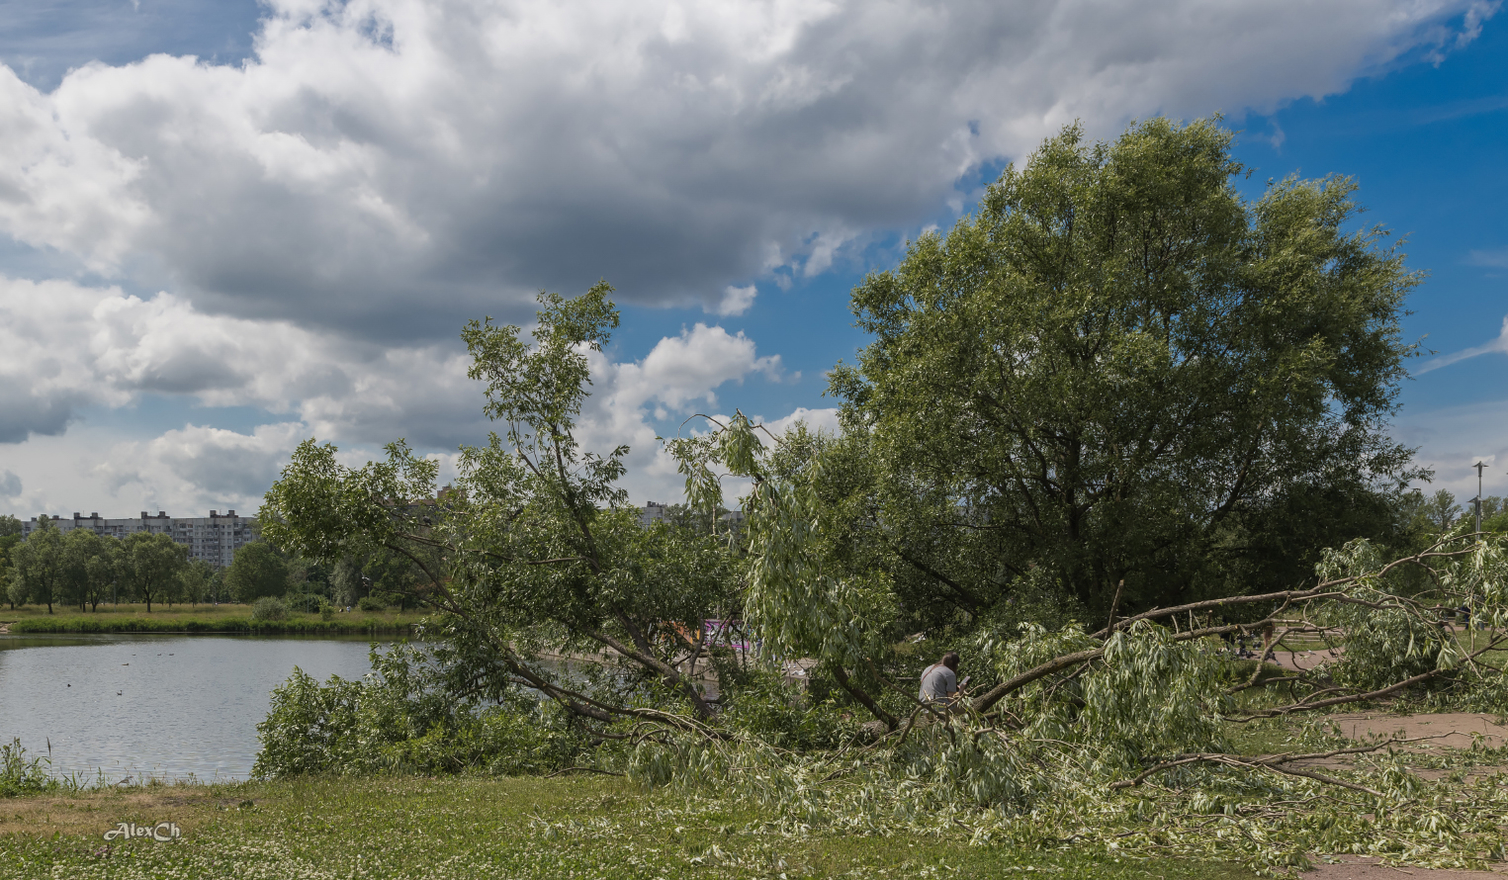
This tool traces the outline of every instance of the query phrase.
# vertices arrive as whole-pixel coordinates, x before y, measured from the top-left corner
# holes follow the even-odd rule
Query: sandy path
[[[1475,734],[1480,735],[1486,747],[1497,748],[1508,742],[1508,726],[1499,724],[1495,715],[1479,713],[1446,713],[1406,716],[1400,716],[1383,713],[1347,713],[1330,717],[1344,736],[1364,742],[1375,737],[1440,737],[1403,747],[1420,749],[1471,748]],[[1490,871],[1470,871],[1455,869],[1399,868],[1383,866],[1374,857],[1338,856],[1339,864],[1321,864],[1302,875],[1305,880],[1400,880],[1409,876],[1422,880],[1480,880],[1508,877],[1508,864],[1493,865]],[[1418,771],[1424,776],[1432,771]]]
[[[1408,867],[1390,867],[1379,864],[1376,858],[1353,856],[1343,856],[1341,864],[1325,864],[1301,875],[1306,880],[1380,880],[1384,878],[1395,880],[1411,877],[1426,880],[1494,880],[1508,875],[1508,865],[1496,865],[1492,871],[1470,871],[1454,869],[1432,869]]]
[[[1288,671],[1307,671],[1324,664],[1338,662],[1344,655],[1344,646],[1338,646],[1337,648],[1306,651],[1273,650],[1269,661]]]
[[[1330,716],[1343,736],[1364,742],[1375,737],[1397,737],[1408,738],[1438,736],[1417,745],[1463,749],[1472,747],[1474,734],[1480,734],[1486,747],[1497,748],[1508,742],[1508,726],[1497,723],[1496,716],[1482,713],[1447,713],[1407,716],[1398,716],[1381,713],[1349,713]]]

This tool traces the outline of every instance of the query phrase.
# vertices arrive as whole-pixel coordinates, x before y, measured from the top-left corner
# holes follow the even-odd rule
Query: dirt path
[[[1342,735],[1363,742],[1373,738],[1398,736],[1402,738],[1439,737],[1417,744],[1460,749],[1470,748],[1476,735],[1480,735],[1486,748],[1498,748],[1508,742],[1508,726],[1497,723],[1497,716],[1483,713],[1448,713],[1407,716],[1397,716],[1380,713],[1350,713],[1332,716]]]
[[[1340,864],[1325,864],[1301,875],[1306,880],[1381,880],[1385,878],[1396,880],[1412,877],[1422,880],[1495,880],[1508,875],[1508,865],[1495,865],[1492,871],[1470,871],[1455,869],[1433,869],[1406,867],[1400,868],[1381,865],[1376,858],[1352,856],[1344,856]]]
[[[1272,657],[1269,661],[1286,670],[1293,671],[1307,671],[1325,664],[1337,662],[1344,656],[1344,646],[1339,646],[1333,649],[1327,649],[1304,651],[1275,650],[1271,652]]]
[[[1478,736],[1486,747],[1496,748],[1508,743],[1508,725],[1498,724],[1498,716],[1484,713],[1447,713],[1401,716],[1373,712],[1340,714],[1331,717],[1343,736],[1363,742],[1381,738],[1405,738],[1434,737],[1400,748],[1422,752],[1433,750],[1470,748]],[[1319,864],[1312,870],[1303,874],[1304,880],[1400,880],[1409,876],[1421,880],[1486,880],[1508,877],[1508,864],[1495,864],[1487,871],[1471,871],[1456,869],[1398,868],[1381,865],[1376,858],[1346,855],[1330,857],[1335,864]],[[1419,770],[1421,777],[1445,773],[1441,771]],[[1503,768],[1478,768],[1479,772]]]

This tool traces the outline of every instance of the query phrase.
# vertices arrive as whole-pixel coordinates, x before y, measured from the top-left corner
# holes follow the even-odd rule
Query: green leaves
[[[436,462],[415,457],[403,440],[387,445],[387,460],[368,463],[360,469],[347,468],[337,462],[337,448],[329,444],[319,445],[312,438],[301,443],[266,496],[258,519],[262,537],[289,553],[315,559],[334,561],[344,555],[365,553],[393,537],[400,513],[406,506],[435,495]]]
[[[372,651],[374,674],[359,682],[333,676],[323,685],[296,667],[288,680],[273,691],[269,716],[257,726],[262,747],[253,770],[253,778],[282,778],[308,775],[437,774],[474,773],[500,775],[547,772],[568,764],[584,745],[579,735],[568,729],[563,716],[529,698],[509,699],[503,704],[485,705],[474,696],[457,699],[447,689],[444,674],[436,671],[428,654],[405,644],[384,652]]]
[[[896,269],[871,275],[852,294],[858,324],[876,336],[855,367],[835,372],[830,390],[845,400],[845,425],[870,430],[874,452],[885,464],[876,499],[896,545],[946,530],[972,530],[966,553],[984,555],[960,565],[963,537],[907,554],[977,595],[991,595],[998,583],[1044,569],[1084,606],[1104,610],[1122,579],[1128,604],[1143,607],[1199,595],[1282,588],[1315,561],[1320,548],[1388,528],[1381,492],[1405,473],[1410,454],[1381,433],[1412,347],[1399,341],[1402,298],[1419,280],[1376,230],[1352,232],[1354,183],[1342,178],[1279,182],[1255,203],[1242,199],[1232,181],[1245,170],[1230,157],[1231,134],[1212,119],[1182,126],[1156,118],[1132,127],[1113,143],[1087,144],[1076,126],[1048,141],[1021,167],[1009,167],[981,200],[979,211],[946,233],[919,238]],[[1297,513],[1326,493],[1355,513],[1348,520]],[[1301,536],[1286,523],[1295,514],[1316,525]]]
[[[288,570],[285,561],[277,555],[271,545],[264,541],[252,541],[238,549],[232,562],[225,575],[225,585],[235,599],[241,603],[252,604],[263,598],[282,597],[288,588]]]
[[[698,657],[683,634],[698,630],[701,618],[735,610],[727,545],[689,528],[641,529],[620,486],[627,446],[601,453],[581,449],[573,433],[575,420],[590,388],[590,353],[601,349],[620,320],[604,282],[577,298],[542,293],[531,344],[518,327],[473,320],[462,333],[474,360],[468,375],[486,384],[485,413],[505,426],[482,445],[461,447],[456,484],[437,488],[435,462],[415,457],[402,440],[387,447],[387,460],[353,468],[340,464],[335,447],[309,440],[299,446],[262,508],[263,535],[281,548],[318,560],[358,559],[377,580],[375,588],[411,596],[438,609],[428,631],[448,644],[443,660],[457,694],[501,696],[528,686],[599,723],[631,710],[647,680],[669,688],[704,718],[712,713],[689,677]],[[598,652],[631,670],[585,697],[561,670],[539,660],[541,653]],[[341,576],[349,593],[352,575]]]
[[[531,448],[542,443],[566,444],[570,452],[576,448],[569,435],[591,380],[585,350],[600,351],[620,321],[617,311],[608,297],[613,288],[603,280],[582,296],[569,300],[552,293],[540,293],[539,300],[542,306],[532,348],[520,339],[518,326],[495,326],[489,318],[468,323],[462,333],[474,361],[467,375],[487,383],[487,404],[484,410],[489,418],[507,423],[512,445]]]

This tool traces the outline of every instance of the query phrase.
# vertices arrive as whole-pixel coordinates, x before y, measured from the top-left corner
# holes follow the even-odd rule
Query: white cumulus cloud
[[[370,443],[402,436],[424,445],[451,447],[483,424],[475,399],[479,386],[465,377],[466,359],[457,346],[426,342],[410,345],[383,345],[353,340],[334,332],[306,329],[284,320],[259,320],[204,313],[182,298],[164,292],[145,299],[111,288],[93,288],[62,281],[34,282],[0,277],[0,442],[17,442],[32,434],[53,435],[62,432],[84,406],[126,406],[146,394],[185,396],[204,406],[246,406],[293,414],[322,436],[342,436]]]
[[[482,443],[490,426],[481,413],[481,386],[466,377],[467,359],[458,346],[358,344],[332,332],[302,329],[285,321],[204,314],[184,299],[163,293],[144,299],[113,288],[93,288],[60,281],[40,283],[0,278],[0,402],[8,469],[0,474],[0,497],[23,512],[103,508],[185,510],[255,507],[296,444],[309,436],[338,444],[353,465],[378,452],[379,444],[405,437],[421,451],[447,459],[459,443]],[[630,488],[636,497],[675,497],[679,484],[657,438],[656,423],[686,417],[697,407],[716,408],[719,389],[756,377],[779,382],[784,375],[779,355],[760,355],[748,336],[700,323],[659,341],[644,358],[620,363],[591,352],[593,391],[581,416],[578,434],[586,448],[604,453],[623,443],[632,447]],[[184,397],[210,407],[239,406],[283,416],[252,428],[234,430],[191,420],[139,439],[124,439],[89,424],[88,413],[135,404],[152,394]]]
[[[160,54],[123,66],[85,64],[46,94],[0,68],[0,232],[186,298],[207,312],[293,320],[351,335],[448,336],[461,319],[488,312],[526,318],[530,293],[543,287],[575,292],[606,276],[627,301],[738,306],[739,298],[723,299],[729,279],[818,274],[872,233],[908,228],[959,199],[959,178],[985,162],[1023,157],[1041,138],[1078,119],[1097,135],[1111,135],[1132,117],[1269,109],[1290,99],[1334,93],[1410,51],[1443,52],[1472,39],[1497,5],[1476,0],[1226,0],[999,2],[712,0],[269,0],[252,57],[237,67]]]
[[[730,285],[725,288],[722,298],[714,308],[707,308],[706,311],[714,312],[720,316],[729,317],[743,315],[753,304],[757,295],[757,285],[750,285],[742,287]]]
[[[98,466],[99,475],[114,497],[127,488],[138,494],[160,498],[159,505],[171,498],[180,507],[186,500],[191,509],[209,505],[216,499],[242,499],[243,506],[265,493],[294,448],[307,434],[307,428],[298,422],[261,425],[248,434],[217,428],[191,425],[169,431],[149,441],[124,443],[115,446],[109,458]]]

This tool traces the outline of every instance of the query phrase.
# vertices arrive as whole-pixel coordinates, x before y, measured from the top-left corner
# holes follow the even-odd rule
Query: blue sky
[[[1463,499],[1475,493],[1473,460],[1488,460],[1488,492],[1508,493],[1508,230],[1501,145],[1508,126],[1508,31],[1493,2],[1354,0],[1322,6],[1282,2],[1001,4],[677,2],[539,4],[498,0],[279,0],[272,2],[0,2],[0,445],[0,513],[252,508],[294,443],[310,434],[339,443],[355,462],[400,435],[441,459],[487,430],[454,333],[472,315],[526,322],[534,290],[578,291],[603,276],[619,287],[624,327],[594,368],[599,393],[582,420],[588,443],[631,443],[635,500],[673,500],[677,481],[652,440],[698,410],[831,423],[823,372],[864,343],[848,312],[848,292],[866,271],[889,267],[922,228],[952,225],[1001,167],[1076,118],[1096,137],[1113,137],[1134,117],[1226,115],[1256,191],[1267,177],[1352,175],[1368,221],[1407,237],[1408,265],[1430,275],[1411,299],[1405,334],[1440,354],[1416,359],[1394,432]]]
[[[1450,487],[1463,499],[1476,495],[1474,462],[1486,457],[1500,466],[1485,473],[1487,492],[1508,494],[1508,343],[1503,324],[1508,320],[1508,171],[1503,163],[1508,136],[1508,21],[1488,21],[1477,40],[1441,59],[1411,57],[1356,81],[1346,91],[1320,99],[1300,98],[1265,114],[1215,106],[1239,132],[1236,156],[1254,172],[1247,187],[1254,198],[1269,179],[1347,175],[1357,180],[1365,225],[1380,224],[1404,242],[1410,268],[1429,275],[1409,300],[1404,337],[1423,346],[1412,364],[1415,376],[1403,385],[1396,434],[1403,442],[1428,447],[1421,458],[1437,470],[1432,488]],[[756,339],[782,339],[780,352],[805,378],[795,386],[751,388],[746,396],[759,411],[774,412],[782,403],[816,408],[832,404],[822,399],[819,372],[865,343],[863,335],[853,328],[846,297],[866,269],[888,269],[898,258],[894,240],[866,252],[855,264],[779,294],[780,305],[764,304],[739,325]],[[646,310],[632,315],[638,347],[676,328],[677,315]],[[1493,345],[1500,348],[1420,373],[1435,357]],[[941,213],[930,220],[946,226],[953,218]]]

